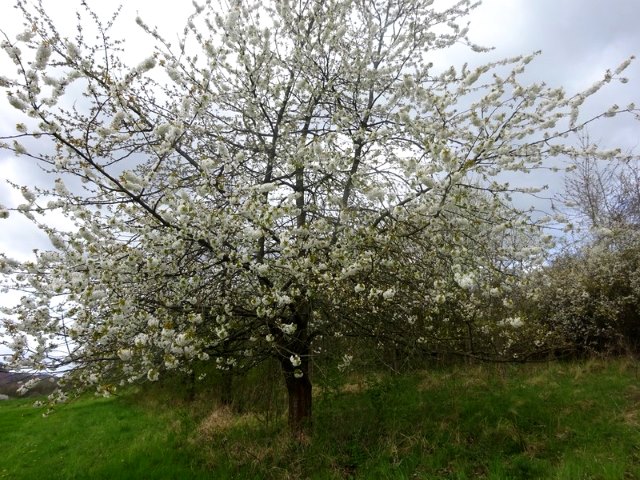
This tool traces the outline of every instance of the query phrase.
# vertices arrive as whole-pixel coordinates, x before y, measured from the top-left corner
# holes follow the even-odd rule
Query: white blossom
[[[148,335],[144,333],[140,333],[134,337],[134,342],[135,346],[140,347],[147,345],[149,339]]]
[[[346,370],[351,364],[353,359],[353,355],[348,354],[344,354],[342,358],[340,363],[338,364],[338,368],[341,372],[342,371]]]
[[[39,47],[36,53],[35,63],[34,65],[36,69],[40,70],[44,70],[46,67],[50,56],[52,52],[51,45],[50,47],[49,42],[45,41]]]
[[[475,286],[476,282],[475,276],[471,273],[462,274],[457,273],[453,276],[456,282],[461,288],[466,289],[471,289]]]
[[[288,335],[293,335],[298,327],[293,323],[289,323],[291,324],[282,324],[281,323],[280,328],[284,334]]]
[[[10,105],[17,109],[22,111],[26,111],[28,109],[28,105],[24,102],[13,95],[8,95],[8,100]]]
[[[296,367],[300,366],[302,362],[300,356],[296,354],[297,355],[291,355],[290,357],[290,361],[293,366]]]
[[[21,33],[16,36],[16,40],[24,42],[28,42],[34,37],[36,32],[33,28],[30,28]]]
[[[128,361],[132,359],[133,357],[133,353],[131,349],[129,349],[123,348],[118,351],[118,355],[122,361]]]
[[[141,74],[148,71],[152,69],[156,66],[156,58],[153,56],[147,58],[138,65],[135,70],[137,74]]]

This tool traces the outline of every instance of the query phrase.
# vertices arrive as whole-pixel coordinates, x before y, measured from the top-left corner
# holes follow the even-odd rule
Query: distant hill
[[[22,384],[34,378],[40,378],[42,381],[35,386],[26,396],[36,396],[51,393],[56,387],[55,377],[45,374],[35,374],[16,372],[10,371],[4,364],[0,364],[0,394],[4,394],[13,397],[19,396],[17,391]]]

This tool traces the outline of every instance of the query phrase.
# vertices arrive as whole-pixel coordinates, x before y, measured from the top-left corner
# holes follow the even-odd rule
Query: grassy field
[[[513,366],[457,366],[398,376],[353,374],[341,384],[323,388],[316,394],[314,436],[304,445],[289,440],[283,418],[245,408],[241,414],[215,405],[200,396],[192,403],[164,389],[111,399],[84,399],[65,406],[46,418],[25,399],[0,402],[0,479],[189,479],[193,478],[232,479],[304,478],[321,479],[369,478],[374,479],[640,479],[640,387],[638,365],[630,360],[593,360],[577,363]]]

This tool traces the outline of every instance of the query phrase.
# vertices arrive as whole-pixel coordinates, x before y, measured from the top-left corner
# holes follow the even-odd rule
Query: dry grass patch
[[[424,371],[420,376],[420,380],[417,386],[418,391],[426,391],[439,389],[449,378],[450,376],[449,374],[436,376],[432,373],[428,371]]]
[[[633,408],[629,409],[623,413],[622,417],[625,424],[635,428],[640,427],[640,416],[637,408]]]
[[[260,422],[254,413],[240,414],[234,413],[230,407],[224,406],[219,406],[201,421],[197,429],[199,436],[206,438],[211,438],[217,434],[222,433],[232,428],[243,426],[255,426]]]
[[[568,369],[568,373],[573,376],[573,380],[579,380],[586,376],[601,373],[610,367],[610,362],[605,359],[597,358],[590,358],[583,362],[573,363]]]
[[[420,381],[417,387],[419,391],[439,390],[447,385],[461,387],[466,389],[471,388],[481,388],[488,387],[492,381],[496,381],[496,371],[488,369],[483,366],[470,366],[463,369],[457,370],[455,374],[451,373],[434,372],[426,371],[420,374]]]
[[[636,385],[630,385],[627,390],[625,395],[629,403],[628,407],[625,410],[622,415],[624,423],[635,428],[640,427],[640,388]]]
[[[366,383],[362,382],[363,383],[348,383],[341,386],[340,391],[346,393],[360,393],[368,389],[368,385]]]
[[[489,383],[488,379],[485,373],[479,370],[475,376],[472,373],[462,380],[462,386],[466,388],[475,387],[488,387]]]
[[[540,374],[529,377],[523,382],[528,385],[539,387],[549,387],[554,388],[558,387],[558,383],[554,381],[550,380],[549,375],[547,374]]]
[[[636,385],[631,385],[627,388],[626,393],[626,398],[636,406],[640,406],[640,387]]]

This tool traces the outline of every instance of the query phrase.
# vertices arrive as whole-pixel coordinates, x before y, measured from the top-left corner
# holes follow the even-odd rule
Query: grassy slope
[[[340,388],[326,389],[316,397],[315,436],[306,446],[289,441],[282,420],[265,422],[263,416],[253,414],[235,415],[222,408],[205,415],[203,404],[196,406],[158,396],[153,399],[82,400],[67,406],[45,419],[25,401],[0,402],[0,479],[63,478],[303,478],[324,479],[355,478],[552,479],[640,479],[640,390],[637,367],[632,361],[615,361],[543,366],[491,366],[448,369],[398,377],[360,376]]]
[[[33,400],[14,400],[0,403],[0,479],[110,479],[143,478],[209,478],[201,468],[192,468],[193,456],[184,445],[183,439],[176,429],[177,417],[156,412],[145,412],[142,408],[122,399],[98,399],[90,398],[66,405],[44,419],[41,409],[32,408]]]

